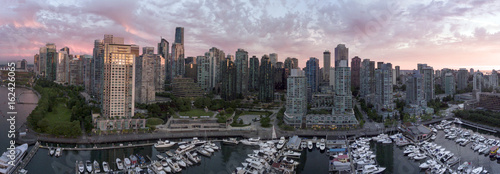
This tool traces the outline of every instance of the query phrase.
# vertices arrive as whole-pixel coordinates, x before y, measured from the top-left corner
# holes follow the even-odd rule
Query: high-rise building
[[[165,84],[166,76],[166,66],[165,64],[166,60],[163,56],[158,54],[154,54],[155,65],[154,68],[154,78],[155,90],[159,92],[163,92]]]
[[[260,67],[259,80],[259,97],[258,97],[261,102],[272,102],[273,100],[274,92],[273,71],[273,67],[270,59],[268,55],[264,55],[261,59]]]
[[[319,88],[320,76],[319,61],[317,58],[313,57],[311,57],[306,63],[305,73],[308,86],[309,89],[310,87],[310,91],[308,91],[308,96],[310,96],[311,96],[311,94],[317,93]],[[308,97],[308,101],[310,98]]]
[[[376,69],[380,69],[382,66],[383,64],[384,66],[384,62],[377,62],[377,66]]]
[[[94,40],[93,56],[91,70],[91,74],[92,82],[91,80],[92,89],[88,91],[91,91],[91,95],[95,97],[97,101],[100,101],[102,97],[102,78],[104,58],[104,40]],[[108,35],[105,35],[105,39],[106,37]],[[111,42],[109,43],[112,43],[112,39]]]
[[[395,66],[396,73],[394,74],[396,74],[396,78],[397,82],[400,82],[401,81],[400,77],[401,79],[400,74],[401,76],[400,70],[400,66]]]
[[[47,80],[52,81],[56,81],[57,71],[58,54],[56,49],[56,45],[52,43],[47,43],[46,46],[47,50],[46,51],[46,59],[45,76]]]
[[[414,70],[412,74],[408,76],[406,83],[406,103],[409,105],[426,105],[427,102],[425,100],[425,94],[423,88],[423,77],[418,70]]]
[[[288,70],[289,73],[291,73],[291,69],[293,69],[293,62],[291,58],[289,57],[287,57],[284,62],[284,68]]]
[[[175,43],[185,44],[184,43],[184,28],[182,27],[176,27],[175,38]]]
[[[273,68],[274,88],[276,90],[282,90],[286,89],[286,85],[287,75],[286,69],[285,69],[282,67],[276,66],[278,67]],[[281,63],[279,62],[276,64],[278,65]]]
[[[202,56],[197,56],[197,61],[196,59],[197,65],[197,82],[200,87],[202,91],[207,92],[211,91],[210,84],[210,60],[208,57]]]
[[[196,64],[196,59],[193,57],[186,57],[185,62],[186,66],[188,64]]]
[[[66,73],[67,79],[67,83],[70,85],[79,86],[83,84],[83,78],[84,72],[82,71],[83,69],[83,63],[84,55],[75,55],[72,59],[68,61],[68,65],[67,68],[69,69],[67,75]]]
[[[469,71],[470,75],[473,75],[475,71],[474,71],[473,67],[472,69],[471,67]]]
[[[417,64],[417,69],[420,73],[420,74],[424,75],[423,68],[428,66],[426,65],[428,64],[419,64],[421,63]]]
[[[361,59],[357,56],[355,56],[351,61],[351,86],[355,88],[360,88],[360,75]]]
[[[65,51],[69,56],[70,54],[70,49],[68,47],[64,47],[59,50],[61,51]]]
[[[34,57],[34,70],[35,76],[39,74],[39,64],[40,58],[39,54],[35,54]]]
[[[134,114],[134,106],[135,76],[135,70],[134,63],[135,55],[132,51],[132,45],[116,44],[116,42],[108,43],[105,38],[103,55],[102,98],[101,102],[102,114],[104,118],[131,118]]]
[[[375,63],[374,61],[370,61],[370,59],[364,59],[361,66],[360,71],[360,95],[361,97],[365,97],[375,92]]]
[[[135,59],[135,103],[148,104],[155,101],[155,91],[156,93],[155,84],[155,72],[156,62],[154,52],[153,50],[149,49],[151,47],[143,47],[143,54]]]
[[[299,63],[297,58],[291,58],[293,65],[292,69],[298,69],[299,67]]]
[[[219,87],[222,79],[221,78],[221,69],[220,67],[222,62],[225,58],[225,52],[215,47],[213,47],[209,50],[210,51],[205,53],[205,58],[206,56],[209,60],[210,64],[210,70],[209,74],[210,80],[209,88],[212,90],[215,90],[215,93],[219,93],[220,91]]]
[[[335,67],[339,66],[338,65],[338,62],[341,60],[347,60],[348,62],[348,56],[349,58],[348,52],[348,48],[343,44],[338,44],[336,48],[335,49]]]
[[[234,56],[228,54],[227,58],[222,62],[221,70],[222,68],[222,81],[221,94],[221,98],[227,101],[233,100],[236,99],[237,95],[236,90],[236,73],[237,73],[235,64],[234,63],[232,57]]]
[[[248,89],[249,76],[248,59],[248,52],[243,49],[238,49],[236,52],[235,64],[236,68],[236,94],[238,95],[242,95],[247,93]]]
[[[482,74],[479,70],[473,74],[473,90],[477,92],[481,92],[482,90],[483,74],[483,72]]]
[[[183,44],[179,43],[174,43],[172,46],[172,55],[173,61],[172,59],[173,65],[173,74],[176,76],[184,76],[185,72],[185,67],[184,52],[184,48]]]
[[[65,50],[63,49],[62,49],[58,52],[57,67],[56,81],[60,83],[65,84],[65,83],[69,84],[69,60],[69,56]]]
[[[194,64],[192,61],[191,63],[185,64],[185,77],[188,78],[189,78],[193,79],[194,83],[197,83],[198,64]]]
[[[469,77],[467,69],[463,68],[461,68],[458,70],[457,79],[457,90],[462,90],[467,88],[468,84],[468,75]]]
[[[82,67],[83,79],[83,83],[85,90],[88,94],[92,94],[92,92],[91,92],[93,87],[92,84],[92,74],[91,72],[93,68],[92,61],[93,57],[90,55],[83,55],[82,62],[83,66]]]
[[[498,87],[498,74],[496,70],[492,70],[492,72],[489,77],[489,86],[493,88],[494,89]]]
[[[329,82],[329,76],[331,64],[331,53],[327,50],[326,49],[323,53],[323,60],[324,58],[323,63],[324,63],[323,68],[323,74],[322,81],[327,82]]]
[[[274,67],[276,67],[276,64],[278,60],[278,54],[274,53],[270,53],[272,54],[269,54],[270,59],[273,66]]]
[[[445,89],[445,94],[448,95],[454,95],[455,93],[455,81],[454,77],[452,73],[446,73],[445,76],[445,85],[444,83]]]
[[[441,71],[440,82],[442,90],[445,90],[445,84],[444,86],[445,82],[445,77],[446,73],[453,73],[451,69],[445,68],[444,67]]]
[[[392,65],[388,64],[382,64],[381,67],[375,70],[375,103],[374,105],[376,106],[377,110],[390,110],[394,109],[394,104],[392,99],[393,97],[392,73]]]
[[[259,67],[259,60],[256,56],[252,56],[250,59],[249,64],[249,71],[248,75],[249,79],[248,84],[249,85],[248,88],[250,91],[257,91],[259,88],[259,72],[260,74]]]
[[[350,69],[348,65],[348,60],[339,60],[336,67],[335,68],[335,103],[332,112],[333,115],[340,114],[352,113],[353,106],[352,105],[351,79],[351,74]]]
[[[306,80],[304,71],[297,69],[292,69],[290,75],[287,80],[287,91],[286,110],[284,114],[284,120],[285,124],[295,127],[301,127],[302,119],[307,113],[307,96]]]
[[[276,68],[284,68],[284,66],[283,62],[277,62],[276,64]]]
[[[46,75],[46,70],[47,52],[47,48],[48,47],[44,46],[39,49],[39,60],[38,73],[41,77],[45,77]]]
[[[170,83],[172,79],[172,63],[170,55],[169,47],[169,43],[166,39],[162,38],[160,43],[158,43],[158,54],[162,56],[165,60],[165,83]]]
[[[428,102],[434,99],[435,97],[435,91],[434,86],[435,88],[434,81],[434,72],[433,68],[429,66],[424,66],[426,67],[422,67],[421,73],[422,73],[424,80],[424,86],[425,98]]]

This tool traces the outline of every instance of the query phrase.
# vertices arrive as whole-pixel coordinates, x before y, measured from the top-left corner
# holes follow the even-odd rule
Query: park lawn
[[[196,116],[212,116],[213,114],[213,113],[209,111],[210,112],[206,112],[202,109],[192,109],[192,110],[184,112],[179,112],[179,115],[182,116],[191,116],[189,117]]]
[[[159,125],[164,123],[164,121],[162,119],[158,118],[149,118],[146,120],[146,124],[154,126]]]
[[[54,107],[52,112],[48,112],[45,118],[46,119],[48,120],[51,126],[51,127],[56,124],[61,124],[59,123],[67,122],[69,123],[71,119],[71,110],[67,108],[65,104],[63,103],[59,103]]]
[[[239,115],[260,115],[264,116],[269,115],[272,113],[265,111],[245,111],[241,114]]]

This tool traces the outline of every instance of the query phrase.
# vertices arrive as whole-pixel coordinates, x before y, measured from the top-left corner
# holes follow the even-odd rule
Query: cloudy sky
[[[125,0],[62,0],[58,1],[30,0],[0,0],[0,63],[24,58],[33,63],[33,55],[37,53],[39,48],[49,42],[55,43],[59,49],[67,45],[71,50],[71,54],[91,54],[94,40],[103,38],[103,34],[111,34],[125,38],[126,43],[155,47],[162,36],[172,43],[174,39],[175,27],[184,27],[186,56],[195,56],[204,54],[210,47],[217,47],[233,55],[238,48],[243,48],[253,55],[260,57],[264,54],[278,53],[280,62],[287,57],[296,57],[300,59],[299,66],[303,68],[308,57],[318,57],[322,66],[322,51],[327,50],[333,51],[337,44],[344,43],[349,49],[349,57],[357,56],[378,61],[390,62],[394,65],[399,65],[404,69],[415,69],[417,63],[427,63],[436,69],[465,67],[485,70],[500,69],[500,4],[492,0],[414,1],[407,2],[379,0],[366,1],[338,0],[312,0],[296,1],[290,0],[252,1],[212,1],[192,0],[188,1],[170,0],[145,1]]]

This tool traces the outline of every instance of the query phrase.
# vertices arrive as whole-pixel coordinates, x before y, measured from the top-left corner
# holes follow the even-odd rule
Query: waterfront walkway
[[[40,146],[40,143],[38,142],[37,141],[33,148],[29,151],[28,155],[23,159],[14,171],[13,174],[19,174],[20,170],[25,168],[27,164],[31,161],[32,157],[35,155],[38,150]]]

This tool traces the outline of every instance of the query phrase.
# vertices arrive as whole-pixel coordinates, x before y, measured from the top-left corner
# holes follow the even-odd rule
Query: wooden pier
[[[20,163],[14,171],[13,174],[19,174],[20,170],[25,168],[27,164],[31,161],[32,157],[35,155],[38,150],[40,146],[40,144],[41,143],[37,142],[36,143],[33,148],[32,148],[28,154]]]
[[[499,131],[485,127],[479,124],[474,123],[464,120],[462,120],[462,124],[468,126],[472,127],[486,131],[493,133],[497,133]]]
[[[137,147],[150,146],[154,145],[154,143],[146,143],[142,144],[133,144],[123,145],[113,146],[99,147],[95,146],[90,148],[80,147],[73,147],[75,148],[68,147],[62,148],[61,146],[61,150],[74,151],[84,151],[101,150],[117,149],[124,148],[133,148]],[[51,147],[47,146],[40,146],[40,148],[44,148],[47,149]]]

